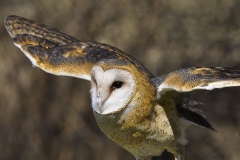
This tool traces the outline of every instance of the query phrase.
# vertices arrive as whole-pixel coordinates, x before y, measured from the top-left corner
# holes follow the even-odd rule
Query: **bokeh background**
[[[25,17],[48,25],[58,29],[81,40],[94,40],[113,45],[135,57],[145,65],[156,76],[163,75],[180,68],[194,66],[220,66],[240,69],[240,0],[234,0],[130,0],[99,0],[95,1],[91,0],[40,0],[36,1],[22,0],[0,0],[0,114],[0,160],[109,160],[134,160],[134,157],[106,137],[97,126],[92,113],[91,104],[89,95],[90,83],[76,78],[53,76],[33,67],[28,59],[14,45],[4,26],[3,21],[7,15],[13,14]],[[215,90],[199,98],[205,105],[200,107],[218,132],[216,132],[193,126],[188,130],[187,135],[189,142],[186,148],[186,160],[238,160],[240,156],[240,88],[229,88],[220,90]],[[165,153],[164,156],[153,159],[172,159],[171,155]]]

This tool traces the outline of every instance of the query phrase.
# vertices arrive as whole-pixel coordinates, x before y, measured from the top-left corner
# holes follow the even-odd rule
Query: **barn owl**
[[[196,91],[201,90],[212,90],[216,88],[232,87],[240,85],[240,70],[218,67],[213,68],[195,67],[180,69],[160,77],[156,77],[138,61],[129,55],[118,49],[110,45],[101,43],[94,41],[80,41],[64,33],[40,23],[14,15],[5,18],[5,25],[16,46],[28,57],[32,64],[51,74],[75,77],[91,81],[91,95],[93,112],[97,123],[101,130],[112,140],[131,153],[138,160],[150,160],[152,156],[159,156],[165,149],[174,155],[175,160],[183,160],[185,151],[184,147],[187,142],[185,135],[186,129],[191,125],[195,125],[209,129],[214,130],[212,126],[207,120],[205,116],[201,115],[195,107],[201,103],[191,100],[191,94]]]

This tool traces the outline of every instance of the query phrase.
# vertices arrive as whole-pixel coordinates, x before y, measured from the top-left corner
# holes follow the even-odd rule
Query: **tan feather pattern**
[[[158,87],[158,97],[160,98],[163,93],[170,90],[174,90],[180,92],[189,92],[195,90],[211,90],[217,88],[231,87],[236,86],[240,86],[240,70],[233,69],[220,67],[214,67],[210,68],[202,67],[190,67],[192,68],[188,68],[182,69],[169,73]]]
[[[51,47],[49,43],[49,42],[53,42],[55,44],[63,44],[72,43],[78,41],[78,40],[64,33],[52,28],[47,26],[28,19],[13,15],[11,15],[5,18],[5,26],[9,33],[12,38],[16,38],[19,44],[23,43],[23,45],[29,43],[37,45],[39,45],[39,41],[43,46],[45,43],[46,47]],[[20,35],[26,35],[25,40],[18,39],[19,34]],[[33,37],[27,37],[27,35],[31,35],[37,40],[32,39]],[[42,41],[39,40],[40,37]],[[26,39],[29,38],[28,40]]]
[[[81,78],[85,79],[90,80],[90,76],[92,67],[98,62],[104,59],[117,59],[126,60],[130,62],[136,66],[139,70],[143,71],[148,78],[153,78],[153,75],[139,62],[132,57],[128,55],[122,51],[114,47],[107,44],[99,43],[95,41],[80,41],[57,30],[47,26],[28,19],[17,16],[9,16],[5,18],[5,25],[8,32],[13,39],[16,46],[19,47],[35,66],[39,67],[45,71],[49,73],[57,75],[70,76]]]

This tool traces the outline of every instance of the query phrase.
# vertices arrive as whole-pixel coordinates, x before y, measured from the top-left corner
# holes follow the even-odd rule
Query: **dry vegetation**
[[[0,0],[0,57],[0,156],[1,160],[96,160],[113,160],[134,159],[130,154],[109,140],[98,128],[93,117],[89,95],[90,86],[89,82],[74,78],[53,76],[33,67],[29,61],[13,44],[4,27],[3,20],[6,15],[15,14],[38,21],[59,29],[81,40],[95,40],[113,45],[134,56],[149,68],[155,75],[159,76],[180,68],[192,66],[222,66],[240,69],[240,1],[236,0],[155,0],[131,0],[117,0],[113,1],[101,0],[97,1],[73,0],[42,0],[36,1],[20,0]],[[240,87],[221,90],[216,90],[200,98],[206,104],[202,108],[218,132],[213,132],[205,129],[194,127],[189,129],[187,136],[190,141],[187,146],[186,159],[204,160],[208,159],[221,160],[238,160],[240,155]]]

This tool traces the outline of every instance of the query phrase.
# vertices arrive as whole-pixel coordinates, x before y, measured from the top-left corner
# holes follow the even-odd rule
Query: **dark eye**
[[[116,87],[117,89],[122,87],[123,82],[117,81],[113,83],[112,86],[115,90]]]

